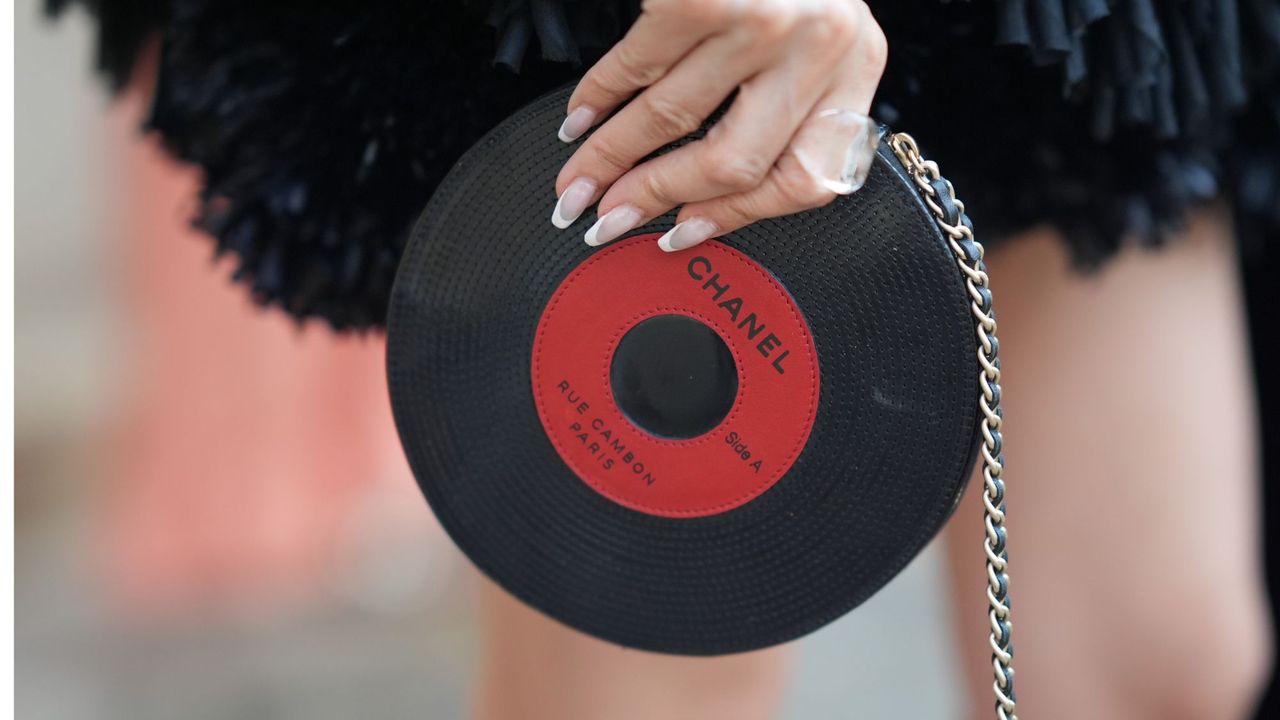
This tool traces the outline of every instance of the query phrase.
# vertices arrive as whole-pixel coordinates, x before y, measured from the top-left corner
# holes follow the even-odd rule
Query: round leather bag
[[[626,646],[699,656],[744,651],[790,640],[830,622],[863,602],[903,568],[938,531],[957,503],[973,463],[979,438],[977,342],[968,293],[954,253],[908,174],[884,141],[863,188],[818,210],[760,222],[683,252],[663,253],[654,241],[675,222],[670,213],[599,249],[586,246],[581,236],[596,218],[589,212],[566,231],[550,224],[555,176],[574,150],[556,138],[570,92],[566,89],[543,97],[498,126],[461,159],[431,199],[411,237],[395,282],[389,313],[387,369],[396,424],[414,474],[443,527],[477,567],[521,600],[572,627]]]

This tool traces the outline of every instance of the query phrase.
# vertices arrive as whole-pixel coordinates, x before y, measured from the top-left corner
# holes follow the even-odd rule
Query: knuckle
[[[858,26],[863,18],[859,9],[866,9],[865,3],[852,3],[845,0],[835,0],[822,5],[820,15],[830,24],[838,25],[844,28],[853,28]]]
[[[649,172],[643,174],[639,181],[639,187],[641,194],[649,200],[655,207],[671,207],[679,203],[672,195],[670,188],[665,178],[658,173]]]
[[[778,41],[789,35],[795,27],[798,17],[798,12],[790,3],[780,2],[758,2],[752,4],[743,17],[743,22],[753,35],[766,41]]]
[[[606,83],[618,91],[627,91],[640,87],[647,87],[652,84],[660,77],[662,69],[637,53],[631,43],[623,42],[615,46],[613,61],[611,65],[613,69],[612,75]]]
[[[645,11],[660,13],[684,20],[700,24],[720,24],[728,18],[734,5],[733,0],[646,0],[643,7]]]
[[[649,92],[642,95],[649,126],[658,138],[665,141],[685,136],[698,129],[702,120],[680,102],[653,92]]]
[[[882,72],[887,62],[889,54],[889,45],[884,32],[877,23],[871,22],[864,24],[860,29],[861,36],[859,45],[861,61],[878,72]]]
[[[740,194],[727,196],[713,202],[714,211],[704,211],[699,215],[706,215],[716,218],[718,227],[724,228],[731,227],[740,227],[751,224],[760,219],[760,214],[755,209],[755,204],[748,193],[738,193]]]
[[[749,190],[760,185],[770,168],[770,164],[758,155],[747,153],[733,153],[717,152],[708,154],[705,167],[706,176],[717,186],[739,191]]]
[[[794,167],[779,173],[777,180],[778,191],[785,203],[796,211],[810,209],[824,206],[834,200],[837,194],[825,188],[800,168]]]
[[[719,201],[719,209],[715,214],[724,220],[717,223],[721,228],[730,227],[739,227],[744,226],[763,218],[763,214],[759,211],[757,202],[753,200],[750,194],[739,194],[726,197]]]
[[[615,176],[621,174],[630,168],[632,164],[627,156],[608,139],[599,135],[595,135],[590,139],[585,147],[590,149],[592,164],[605,170]]]
[[[809,40],[818,47],[847,50],[854,42],[861,24],[857,10],[847,2],[841,0],[823,4],[810,12],[807,18],[809,30]]]

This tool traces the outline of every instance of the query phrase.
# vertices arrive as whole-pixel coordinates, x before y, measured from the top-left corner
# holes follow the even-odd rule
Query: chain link
[[[1005,492],[1003,476],[1002,425],[999,349],[989,281],[983,257],[983,246],[975,240],[970,222],[950,182],[941,176],[937,164],[922,157],[914,138],[904,133],[894,133],[890,139],[890,146],[908,171],[951,246],[965,280],[979,345],[977,355],[980,366],[979,383],[981,390],[978,402],[982,418],[981,432],[983,439],[981,450],[983,462],[986,570],[988,583],[987,593],[996,713],[999,720],[1017,720],[1010,619]]]

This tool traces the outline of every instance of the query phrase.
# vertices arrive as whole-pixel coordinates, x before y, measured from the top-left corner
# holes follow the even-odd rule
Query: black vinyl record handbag
[[[569,90],[545,95],[498,126],[464,155],[434,194],[412,234],[396,279],[389,310],[387,371],[396,424],[414,474],[443,527],[477,567],[518,598],[567,625],[626,646],[680,654],[711,655],[750,650],[794,639],[835,619],[870,597],[914,557],[950,517],[978,457],[982,467],[989,610],[998,716],[1014,715],[1009,614],[998,346],[984,252],[950,183],[905,133],[884,133],[864,187],[819,209],[757,223],[681,253],[662,253],[652,241],[675,222],[669,213],[598,249],[551,227],[548,190],[572,149],[555,138]]]

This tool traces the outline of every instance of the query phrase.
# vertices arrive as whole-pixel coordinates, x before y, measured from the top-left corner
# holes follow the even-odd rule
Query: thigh
[[[1021,715],[1040,718],[1233,717],[1247,712],[1268,660],[1269,636],[1260,564],[1256,424],[1241,298],[1229,227],[1220,214],[1208,213],[1193,220],[1185,239],[1161,251],[1128,250],[1094,276],[1073,273],[1058,239],[1046,231],[1017,239],[989,256],[1002,352],[1015,659]],[[990,714],[991,674],[987,648],[979,481],[974,483],[946,533],[963,663],[979,716]]]

